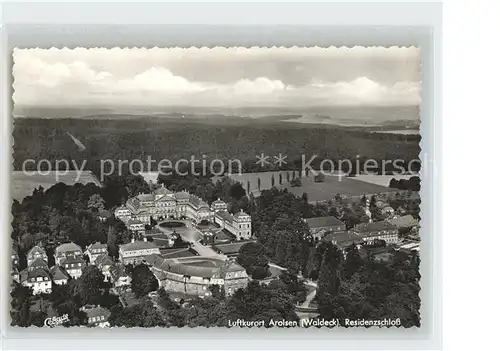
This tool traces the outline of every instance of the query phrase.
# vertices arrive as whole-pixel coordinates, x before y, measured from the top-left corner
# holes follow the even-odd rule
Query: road
[[[179,234],[183,240],[192,244],[192,248],[198,252],[200,256],[209,257],[218,257],[222,259],[226,259],[226,256],[215,251],[209,246],[205,246],[200,243],[201,233],[194,227],[192,222],[188,220],[176,220],[174,221],[185,223],[186,227],[170,229],[161,227],[159,224],[158,228],[162,231],[166,233],[171,233],[175,229],[175,232]]]

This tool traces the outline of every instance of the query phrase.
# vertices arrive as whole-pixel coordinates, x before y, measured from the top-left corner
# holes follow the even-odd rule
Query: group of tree
[[[268,271],[269,265],[268,267],[269,260],[267,256],[267,250],[263,245],[259,243],[250,242],[243,245],[240,249],[238,254],[237,261],[242,267],[246,269],[247,274],[254,279],[262,279],[267,277],[269,272]]]
[[[338,318],[341,322],[348,318],[352,320],[357,319],[380,319],[389,318],[394,320],[399,318],[403,327],[420,326],[419,269],[420,260],[417,252],[407,253],[400,251],[392,251],[392,259],[387,262],[378,261],[369,253],[363,256],[355,246],[348,248],[345,259],[341,251],[330,243],[321,243],[312,255],[308,264],[308,273],[311,278],[318,278],[318,287],[315,299],[318,305],[321,318],[329,319]]]
[[[420,191],[420,177],[416,176],[413,176],[408,179],[402,179],[396,180],[398,179],[393,178],[390,180],[389,187],[398,189],[403,190]]]

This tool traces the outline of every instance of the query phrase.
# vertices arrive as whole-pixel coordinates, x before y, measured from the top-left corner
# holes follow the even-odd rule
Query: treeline
[[[408,179],[402,179],[398,180],[394,178],[392,178],[389,184],[389,187],[398,189],[403,190],[420,191],[420,177],[416,176],[414,176]]]

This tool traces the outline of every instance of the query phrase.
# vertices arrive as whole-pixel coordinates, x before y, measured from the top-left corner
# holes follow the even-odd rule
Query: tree
[[[267,276],[267,270],[269,261],[266,255],[266,249],[262,244],[250,242],[245,244],[241,247],[237,258],[237,262],[243,267],[245,268],[248,274],[257,279],[263,278]],[[254,273],[258,273],[255,275],[260,276],[260,278],[254,277]],[[265,275],[262,278],[262,272]]]
[[[170,295],[163,288],[159,288],[158,291],[158,305],[162,308],[168,310],[174,310],[179,308],[180,306],[176,303],[170,299]]]
[[[229,196],[237,200],[238,200],[245,196],[246,194],[245,190],[242,185],[241,183],[237,182],[232,185],[231,186],[229,192]]]
[[[117,237],[115,228],[113,226],[109,226],[108,228],[107,239],[107,246],[110,256],[114,257],[118,257]]]
[[[283,177],[282,178],[282,173],[279,173],[279,184],[282,185]]]
[[[274,174],[272,174],[271,177],[271,187],[274,187],[275,185],[275,181]]]
[[[87,205],[87,206],[91,211],[100,212],[98,211],[103,211],[105,208],[105,203],[103,198],[98,194],[93,194],[89,199]]]
[[[137,297],[142,297],[146,295],[150,292],[154,291],[158,289],[158,281],[147,265],[141,264],[133,267],[127,266],[130,272],[132,280],[131,284],[131,288]]]
[[[261,180],[259,176],[257,179],[258,186],[258,190],[262,189],[261,188]]]
[[[76,291],[80,298],[83,305],[88,304],[95,305],[99,304],[102,291],[104,288],[104,277],[102,273],[97,266],[91,265],[86,267],[82,270],[82,274],[80,278],[75,281],[76,287]]]
[[[320,309],[320,314],[330,317],[328,311],[332,306],[334,297],[337,295],[340,281],[338,275],[341,262],[342,262],[342,252],[330,243],[326,244],[318,280],[317,297]]]

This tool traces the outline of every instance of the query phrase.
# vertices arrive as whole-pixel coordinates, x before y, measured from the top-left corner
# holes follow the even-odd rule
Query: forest
[[[355,131],[338,126],[312,125],[271,121],[265,122],[243,119],[237,124],[218,124],[150,117],[130,119],[67,119],[63,118],[55,119],[16,118],[13,132],[14,144],[14,170],[21,170],[24,161],[28,159],[40,160],[47,159],[53,164],[62,159],[81,165],[86,159],[86,169],[100,175],[100,160],[142,160],[145,164],[148,157],[156,161],[168,159],[174,162],[182,158],[194,157],[201,160],[204,154],[207,160],[219,159],[225,161],[237,159],[243,164],[243,172],[264,171],[276,168],[273,163],[262,168],[255,164],[255,156],[262,153],[273,156],[281,153],[288,156],[284,169],[296,169],[301,163],[302,155],[317,155],[314,165],[325,159],[336,161],[341,160],[372,159],[380,161],[401,159],[407,162],[417,159],[420,151],[419,142],[420,136],[392,135]],[[78,148],[71,136],[75,137],[84,145],[85,149]],[[153,171],[157,171],[157,164],[153,163]]]

